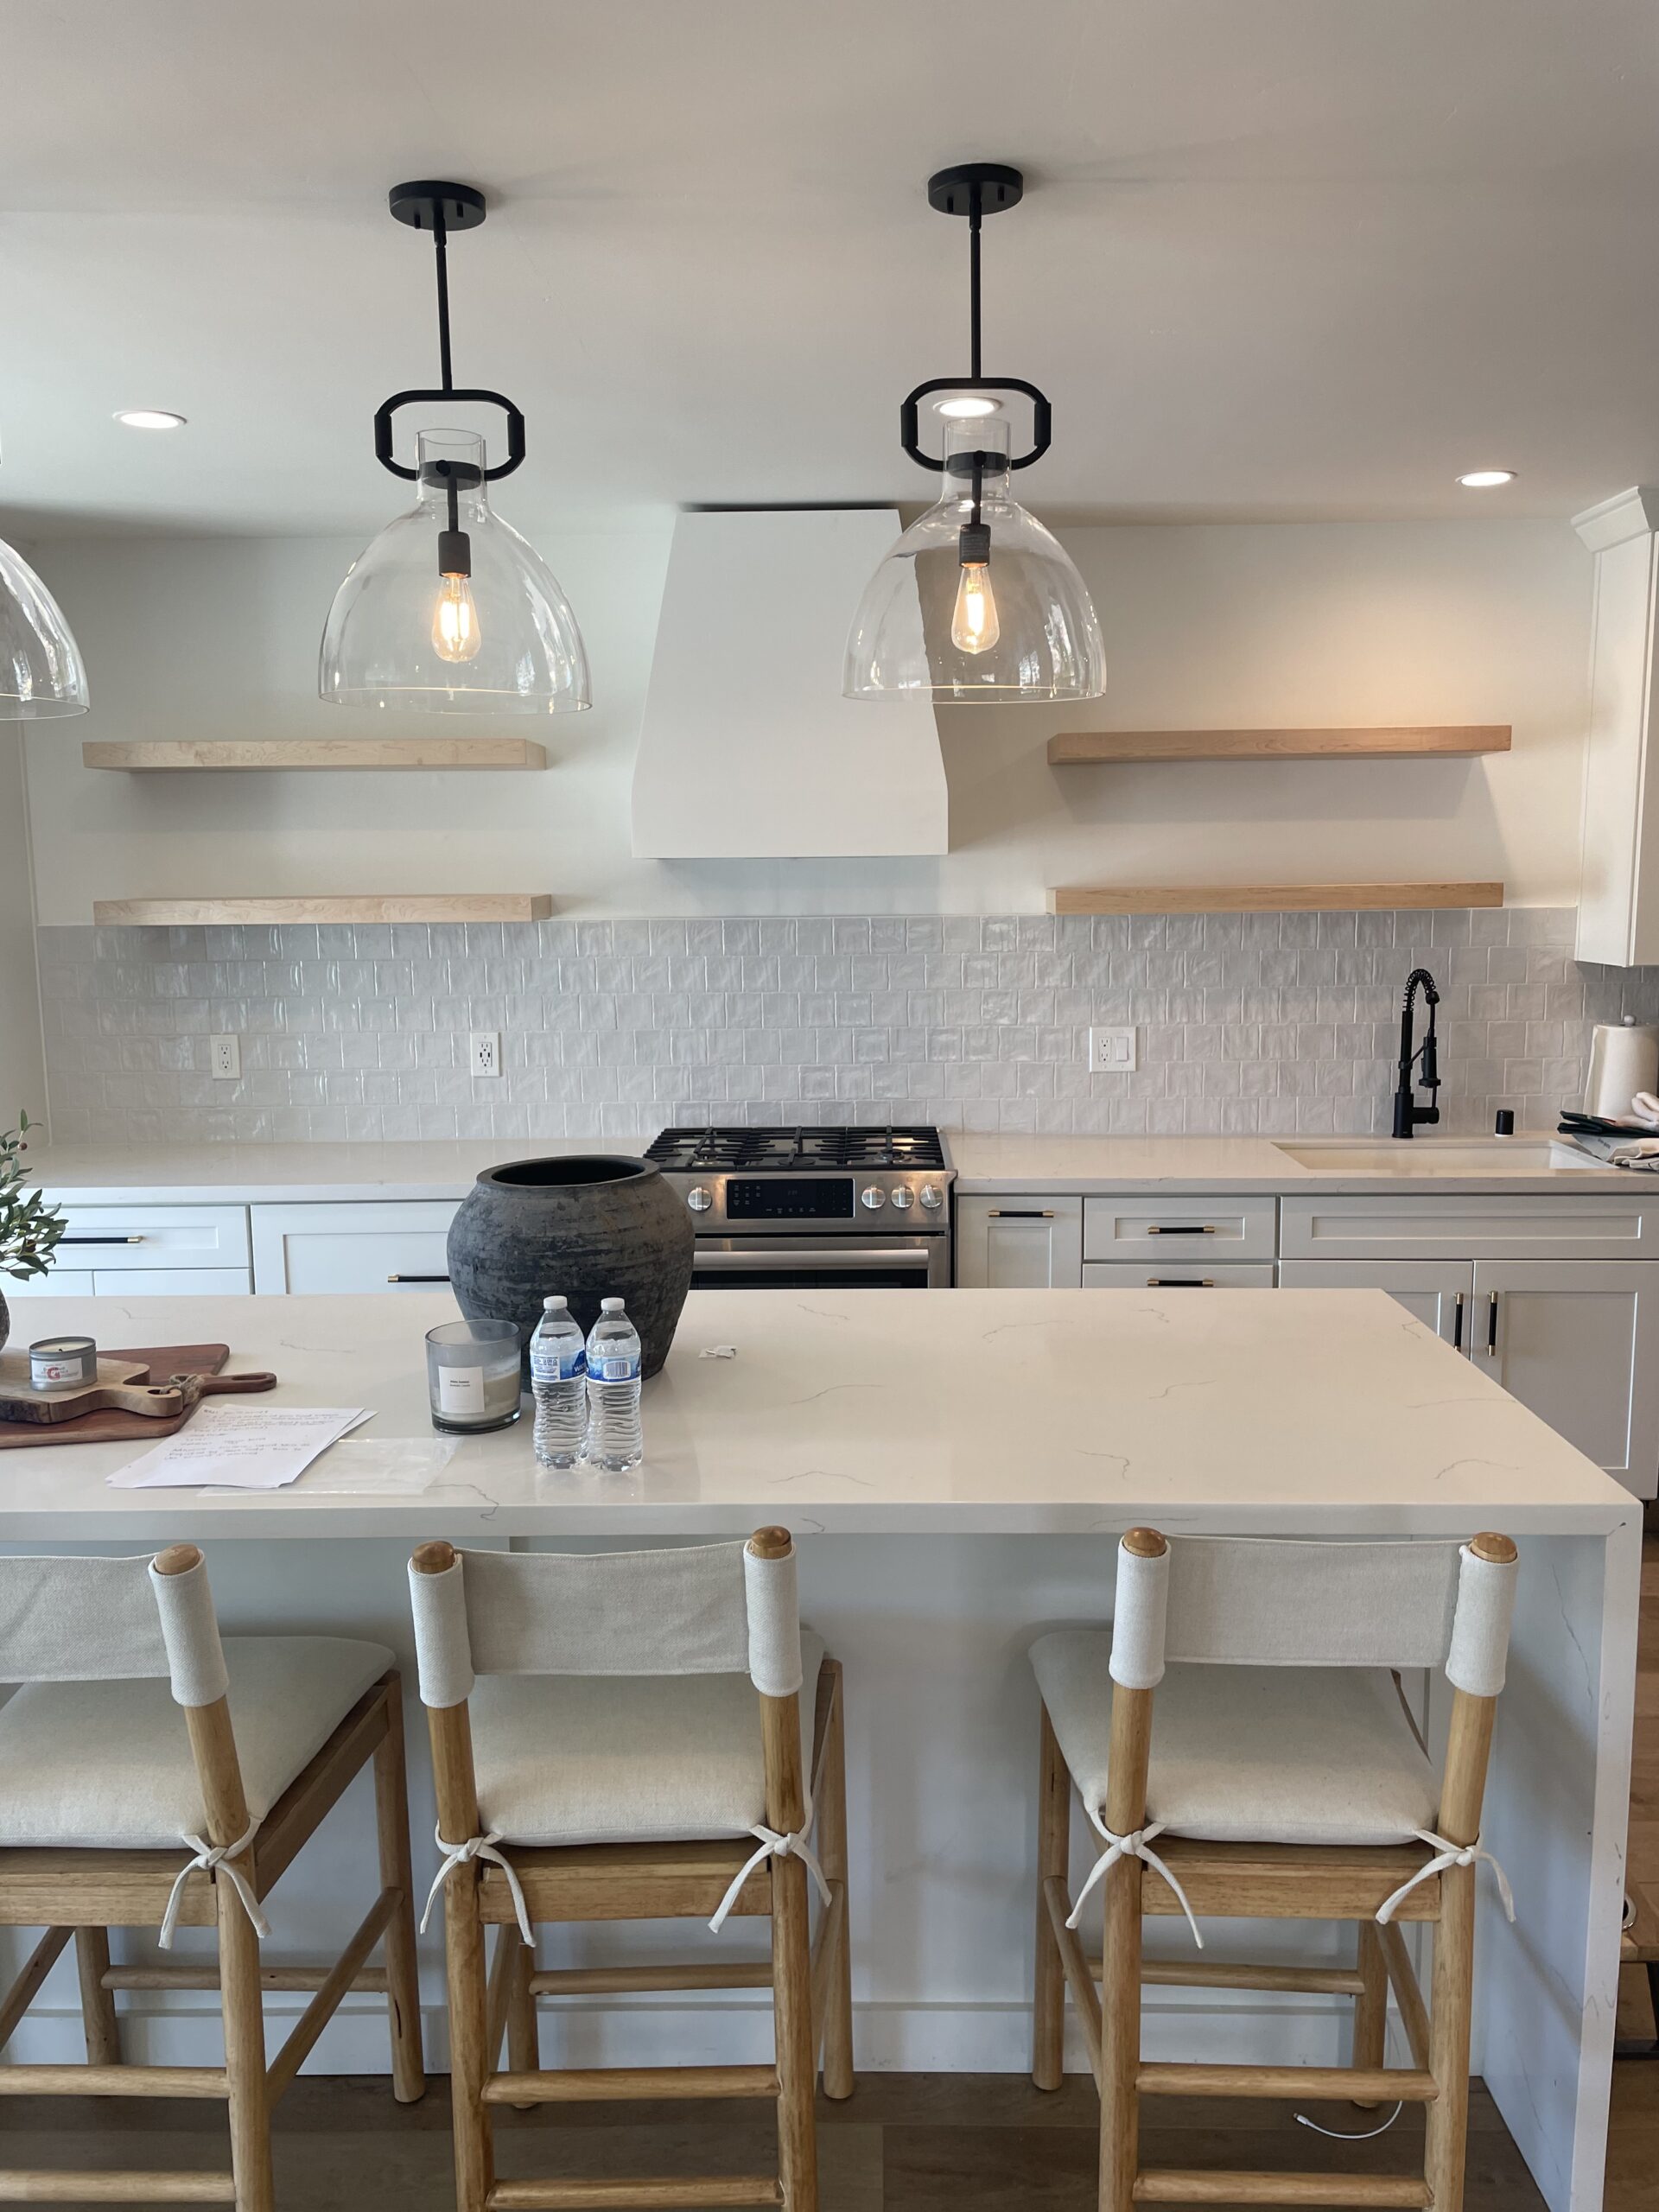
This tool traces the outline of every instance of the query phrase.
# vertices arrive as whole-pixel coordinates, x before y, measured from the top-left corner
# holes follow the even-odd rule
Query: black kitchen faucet
[[[1402,1007],[1400,1052],[1394,1104],[1393,1135],[1396,1139],[1411,1139],[1418,1124],[1436,1124],[1440,1118],[1437,1103],[1421,1108],[1414,1102],[1416,1083],[1433,1096],[1441,1084],[1438,1070],[1435,1012],[1440,995],[1431,973],[1421,967],[1412,971],[1406,983]],[[1414,999],[1421,985],[1427,1010],[1427,1027],[1421,1046],[1413,1052],[1413,1013]],[[1414,1080],[1414,1064],[1421,1059],[1421,1072]]]

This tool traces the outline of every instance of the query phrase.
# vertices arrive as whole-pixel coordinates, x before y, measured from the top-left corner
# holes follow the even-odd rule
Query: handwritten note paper
[[[216,1486],[238,1490],[272,1491],[294,1482],[328,1446],[372,1416],[362,1408],[250,1408],[244,1401],[201,1404],[187,1427],[107,1478],[109,1486],[125,1488]]]

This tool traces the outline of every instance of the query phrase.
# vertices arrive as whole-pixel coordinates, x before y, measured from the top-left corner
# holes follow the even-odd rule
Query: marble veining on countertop
[[[415,1495],[327,1493],[308,1481],[272,1494],[111,1491],[105,1477],[138,1452],[134,1444],[62,1445],[0,1453],[0,1541],[85,1535],[246,1535],[735,1533],[767,1522],[837,1533],[1058,1533],[1121,1529],[1138,1520],[1243,1532],[1466,1535],[1484,1527],[1605,1534],[1641,1514],[1631,1495],[1380,1290],[1241,1292],[1198,1300],[1176,1291],[966,1291],[897,1301],[861,1292],[702,1292],[688,1303],[664,1370],[645,1388],[645,1465],[626,1476],[538,1470],[528,1422],[461,1445],[432,1486]],[[229,1342],[233,1363],[276,1371],[274,1404],[371,1406],[366,1440],[431,1439],[422,1334],[455,1310],[442,1293],[334,1296],[16,1300],[16,1335],[85,1328],[104,1341]],[[349,1453],[315,1474],[338,1480]]]
[[[945,1140],[957,1173],[957,1193],[1128,1192],[1151,1187],[1236,1192],[1377,1190],[1395,1186],[1452,1192],[1592,1189],[1640,1192],[1645,1179],[1586,1159],[1574,1166],[1548,1165],[1546,1133],[1535,1130],[1503,1144],[1478,1139],[1421,1137],[1395,1145],[1385,1140],[1234,1137],[1100,1137],[949,1132]],[[589,1153],[639,1154],[650,1139],[639,1137],[294,1142],[289,1144],[205,1143],[181,1147],[30,1147],[26,1160],[32,1176],[49,1192],[73,1203],[271,1203],[460,1199],[482,1169],[509,1159]],[[1376,1164],[1353,1165],[1355,1155],[1370,1153]],[[1323,1148],[1332,1164],[1313,1164]]]

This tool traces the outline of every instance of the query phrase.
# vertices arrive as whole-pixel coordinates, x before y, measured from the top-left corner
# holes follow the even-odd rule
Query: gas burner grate
[[[815,1128],[673,1128],[662,1132],[648,1148],[645,1157],[669,1171],[753,1173],[874,1169],[944,1169],[945,1160],[938,1132],[931,1127],[839,1126]]]

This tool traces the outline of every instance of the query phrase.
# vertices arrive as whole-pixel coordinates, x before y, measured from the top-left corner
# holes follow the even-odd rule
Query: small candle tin
[[[93,1383],[97,1379],[97,1352],[94,1338],[84,1336],[64,1336],[36,1341],[29,1348],[31,1387],[42,1391]]]

